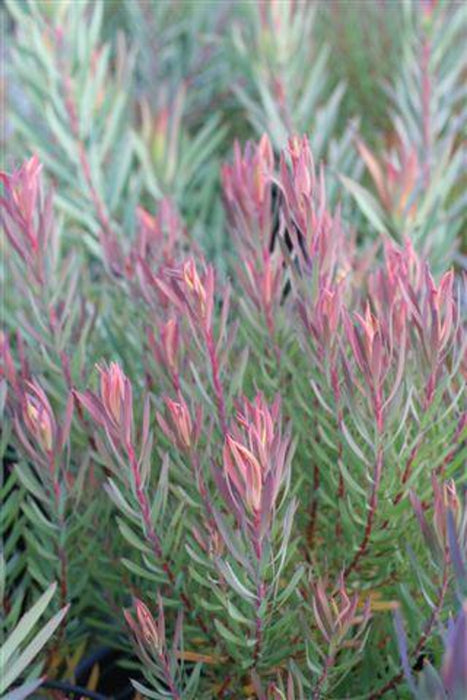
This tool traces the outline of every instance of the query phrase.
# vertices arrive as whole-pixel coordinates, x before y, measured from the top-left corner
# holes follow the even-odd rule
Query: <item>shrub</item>
[[[23,76],[31,113],[18,116],[18,130],[37,154],[1,176],[5,297],[1,384],[2,434],[2,630],[11,632],[3,648],[19,669],[10,698],[75,692],[72,678],[81,657],[100,644],[118,652],[140,696],[151,698],[377,698],[381,697],[462,698],[467,692],[466,636],[467,560],[465,361],[461,272],[451,267],[459,228],[441,237],[430,207],[413,199],[418,225],[398,228],[359,181],[358,151],[374,179],[382,203],[400,223],[411,215],[388,199],[381,167],[360,136],[352,148],[353,129],[337,136],[301,121],[299,77],[281,92],[273,78],[288,68],[299,73],[290,53],[312,25],[312,8],[290,4],[231,9],[239,23],[233,47],[246,59],[251,42],[272,70],[244,65],[247,88],[235,91],[255,126],[270,131],[223,155],[219,114],[199,128],[182,117],[180,97],[158,111],[146,104],[149,129],[135,127],[130,113],[135,103],[132,52],[121,37],[115,55],[101,40],[104,4],[64,3],[47,9],[10,3],[18,34],[17,74]],[[40,665],[26,669],[20,646],[48,604],[52,618],[31,647],[38,652],[58,625]],[[460,8],[444,14],[433,3],[413,11],[426,13],[421,32],[460,24]],[[446,216],[461,178],[455,165],[432,181]],[[207,255],[203,243],[221,219],[208,213],[222,200],[228,243]],[[179,38],[184,32],[168,8],[135,4],[128,16],[154,12]],[[318,101],[330,119],[340,100],[323,92]],[[221,21],[202,4],[193,12],[202,24]],[[463,152],[453,135],[447,147],[455,164]],[[208,91],[196,97],[206,111],[216,98]],[[30,126],[41,108],[46,113],[35,134]],[[242,14],[255,13],[257,24],[242,24]],[[273,23],[283,22],[284,36],[274,36]],[[315,127],[311,140],[293,132]],[[220,53],[229,67],[230,42]],[[218,258],[227,249],[232,252],[220,268]],[[326,64],[322,54],[314,81]],[[26,30],[34,40],[26,51]]]

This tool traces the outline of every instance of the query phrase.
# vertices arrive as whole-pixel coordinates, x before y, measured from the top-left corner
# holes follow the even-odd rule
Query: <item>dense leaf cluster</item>
[[[9,164],[1,179],[3,329],[1,333],[0,404],[1,426],[0,695],[16,700],[29,696],[63,698],[75,692],[88,656],[102,647],[115,651],[140,697],[180,699],[237,698],[279,699],[412,697],[457,700],[467,697],[467,550],[464,278],[461,233],[465,222],[464,165],[465,89],[462,83],[466,8],[453,2],[406,2],[397,9],[372,6],[370,26],[400,51],[393,75],[382,69],[377,94],[386,100],[360,123],[348,111],[368,102],[372,77],[352,93],[354,70],[380,54],[372,42],[366,57],[356,51],[340,74],[331,42],[353,42],[333,16],[335,5],[281,1],[241,3],[35,2],[7,1],[12,40],[7,48]],[[96,663],[79,695],[94,697],[100,669]]]

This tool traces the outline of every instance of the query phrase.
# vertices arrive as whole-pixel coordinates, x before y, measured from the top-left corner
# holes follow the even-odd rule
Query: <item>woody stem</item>
[[[218,412],[222,431],[225,437],[227,434],[227,427],[225,403],[223,390],[220,378],[220,373],[218,359],[212,330],[210,327],[205,333],[205,337],[209,360],[211,367],[212,377]]]
[[[373,474],[373,478],[368,507],[368,511],[364,534],[361,542],[355,555],[350,563],[346,568],[344,572],[344,577],[347,577],[356,567],[361,558],[364,556],[367,550],[373,528],[373,524],[376,513],[378,501],[378,494],[381,481],[383,462],[383,448],[380,446],[377,453]]]
[[[260,531],[260,514],[256,511],[254,524],[255,532],[255,541],[254,546],[257,559],[257,592],[255,604],[255,643],[253,659],[254,659],[254,664],[256,665],[260,656],[263,638],[263,622],[260,613],[260,609],[264,599],[265,591],[265,587],[261,573],[262,545],[262,541]]]
[[[152,522],[150,505],[142,484],[137,461],[133,445],[129,444],[126,447],[135,489],[137,500],[139,504],[143,521],[145,535],[156,557],[161,563],[163,569],[172,587],[176,589],[176,577],[171,567],[170,563],[164,555],[161,541],[154,528]],[[179,591],[178,594],[180,599],[187,611],[192,615],[203,632],[207,637],[211,636],[204,622],[197,612],[195,613],[192,604],[183,591]]]

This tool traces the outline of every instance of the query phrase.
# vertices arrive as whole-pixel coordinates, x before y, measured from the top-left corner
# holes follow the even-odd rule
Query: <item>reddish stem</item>
[[[166,654],[162,653],[158,655],[164,675],[165,681],[166,682],[170,692],[173,700],[181,700],[181,696],[179,692],[176,687],[174,679],[171,672],[170,665],[167,658]]]
[[[325,659],[324,666],[323,670],[318,680],[313,693],[313,700],[318,700],[321,696],[321,689],[322,685],[326,682],[330,670],[335,663],[335,659],[334,655],[328,655]]]
[[[60,564],[60,573],[59,577],[60,581],[60,591],[61,607],[63,607],[67,604],[68,594],[67,571],[67,558],[65,549],[59,541],[57,544],[57,553]],[[53,472],[55,471],[55,459],[53,455],[51,457],[50,469],[53,476],[53,491],[56,515],[60,533],[59,538],[63,537],[65,523],[60,507],[61,489],[59,481],[57,477]]]
[[[212,376],[216,400],[221,427],[224,437],[226,436],[228,431],[226,417],[225,403],[222,385],[220,379],[220,375],[219,366],[212,328],[210,328],[205,331],[205,339],[209,357],[209,361],[211,366]]]
[[[412,653],[416,660],[422,650],[438,619],[444,603],[448,585],[448,558],[446,555],[444,564],[443,577],[438,596],[438,601]],[[369,696],[369,700],[376,700],[384,696],[390,690],[397,686],[404,678],[404,672],[402,671],[393,676],[382,688]]]
[[[310,550],[313,548],[316,526],[318,506],[318,502],[317,493],[319,488],[320,482],[320,475],[319,468],[317,464],[315,464],[313,470],[313,498],[311,507],[310,520],[307,531],[307,543]]]
[[[136,495],[139,504],[144,525],[145,534],[150,544],[157,559],[161,562],[162,568],[166,575],[173,589],[175,589],[176,585],[176,578],[169,562],[164,555],[162,545],[159,537],[155,531],[152,522],[150,504],[142,486],[141,479],[133,446],[129,443],[126,448],[135,487]],[[178,594],[181,601],[186,609],[194,618],[205,635],[210,639],[210,634],[204,622],[198,613],[195,613],[192,604],[183,591],[179,591]]]
[[[227,690],[232,682],[232,678],[229,674],[222,684],[218,692],[218,697],[222,698],[224,697]]]
[[[190,461],[196,476],[198,489],[205,511],[207,520],[207,526],[210,533],[213,534],[216,530],[215,520],[212,505],[210,501],[207,488],[198,455],[195,449],[190,449]]]
[[[454,458],[458,452],[462,447],[462,442],[457,443],[459,439],[466,427],[467,423],[467,415],[465,412],[460,418],[455,433],[453,442],[456,443],[454,447],[448,454],[443,462],[440,466],[436,471],[437,475],[444,475],[445,470],[449,464]]]
[[[265,586],[261,576],[261,561],[263,553],[262,541],[260,532],[261,522],[260,513],[256,511],[254,524],[255,530],[255,539],[254,546],[257,559],[257,575],[258,579],[257,584],[257,596],[255,604],[255,644],[253,658],[255,667],[260,656],[263,638],[263,626],[259,611],[264,599],[265,591]]]
[[[343,475],[342,470],[340,464],[342,458],[343,448],[341,440],[339,438],[338,443],[338,461],[339,475],[337,495],[338,501],[338,506],[343,500],[345,496],[345,484]],[[342,534],[342,528],[341,513],[339,507],[337,509],[336,520],[335,533],[337,538],[340,538]]]
[[[359,547],[353,559],[344,572],[344,577],[347,577],[356,567],[361,558],[365,555],[370,539],[378,502],[378,493],[381,481],[383,462],[383,453],[382,448],[379,448],[375,464],[373,475],[373,481],[370,496],[367,518],[364,535]]]
[[[53,479],[53,491],[56,514],[59,530],[57,546],[57,554],[59,562],[59,579],[60,601],[60,608],[64,608],[68,603],[68,567],[67,556],[65,547],[61,544],[61,540],[64,536],[65,525],[63,517],[60,510],[60,501],[61,491],[58,479],[54,474]],[[62,643],[64,637],[66,626],[66,622],[60,626],[56,640],[50,652],[50,659],[56,654]],[[54,458],[52,455],[50,468],[53,473],[54,467]]]
[[[412,467],[414,462],[422,443],[422,438],[420,438],[412,449],[408,459],[403,473],[401,479],[401,484],[405,485],[407,482],[411,473]],[[400,490],[396,495],[393,500],[394,505],[400,502],[404,494],[404,490]]]

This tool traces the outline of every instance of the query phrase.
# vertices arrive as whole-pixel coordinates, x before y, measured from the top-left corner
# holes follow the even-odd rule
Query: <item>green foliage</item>
[[[19,700],[32,694],[43,681],[37,676],[41,668],[41,663],[30,666],[62,621],[67,611],[68,605],[52,617],[31,640],[31,632],[46,610],[56,590],[56,584],[52,584],[28,611],[21,617],[11,633],[3,642],[0,648],[0,693],[9,700]],[[3,695],[21,675],[25,678],[24,684],[9,693]],[[25,669],[28,675],[24,676]]]
[[[454,700],[465,679],[457,650],[465,625],[467,514],[466,505],[465,336],[460,241],[465,212],[462,188],[464,109],[462,41],[466,9],[453,3],[299,3],[290,0],[242,3],[61,0],[55,3],[8,0],[8,163],[1,176],[3,320],[0,379],[1,624],[0,693],[10,700],[51,696],[41,682],[74,684],[77,659],[103,645],[116,653],[141,697],[191,700],[216,697],[297,700],[429,696]]]

